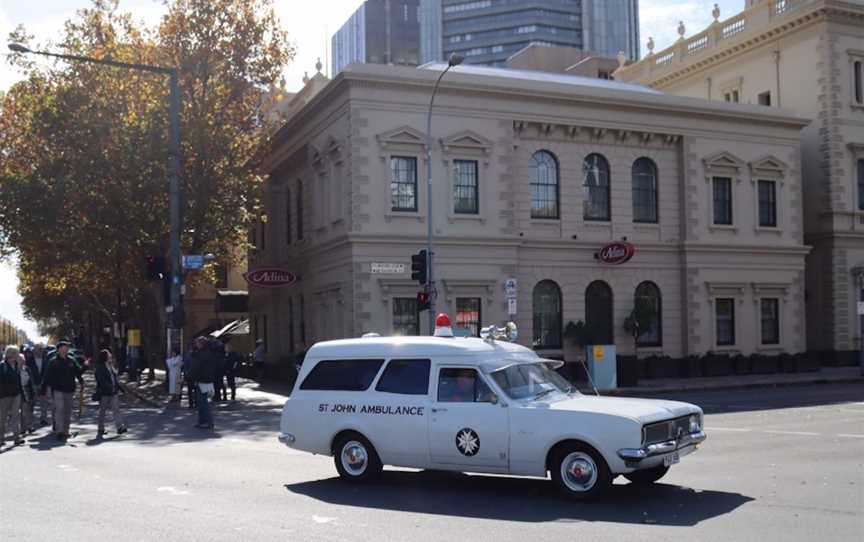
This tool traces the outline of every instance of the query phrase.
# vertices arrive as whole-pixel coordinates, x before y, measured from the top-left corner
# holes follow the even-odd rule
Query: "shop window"
[[[733,221],[732,210],[732,182],[731,178],[725,177],[715,177],[712,179],[713,191],[713,223],[716,225],[732,225]]]
[[[418,209],[417,198],[417,159],[414,157],[407,157],[395,156],[390,159],[391,173],[391,211],[403,211],[416,212]]]
[[[533,154],[531,161],[531,192],[532,196],[531,207],[531,217],[543,219],[559,219],[559,181],[558,162],[554,155],[547,151],[539,151]]]
[[[481,319],[481,298],[456,298],[456,328],[467,329],[470,335],[476,337],[480,337]]]
[[[454,212],[458,214],[479,214],[478,164],[477,160],[454,160],[454,181],[453,185],[454,197]]]
[[[594,153],[586,157],[583,163],[584,182],[583,183],[584,195],[583,208],[585,221],[607,221],[611,219],[610,196],[610,170],[608,162],[602,155]]]
[[[416,298],[394,298],[392,303],[393,311],[393,327],[394,335],[401,336],[414,336],[419,335],[419,314],[417,300]]]
[[[736,340],[735,333],[735,307],[733,298],[717,298],[715,301],[715,314],[716,342],[718,346],[730,346],[735,345]]]
[[[634,162],[632,172],[633,221],[641,223],[658,223],[658,208],[657,170],[653,161],[647,158],[640,158]]]
[[[536,285],[533,292],[533,339],[532,343],[535,348],[559,348],[563,345],[561,339],[562,323],[562,301],[560,288],[553,280],[543,280]]]
[[[776,189],[776,184],[774,181],[758,180],[758,187],[759,223],[759,227],[777,227]]]
[[[592,331],[596,344],[613,344],[614,338],[613,294],[611,288],[606,282],[598,280],[593,282],[587,287],[585,295],[586,326]]]
[[[770,345],[779,344],[779,300],[775,298],[764,298],[760,300],[761,326],[761,343],[764,345]]]
[[[642,283],[636,288],[635,295],[635,306],[638,311],[642,311],[649,316],[652,325],[637,337],[637,342],[638,346],[662,346],[662,302],[660,290],[658,286],[652,282],[648,281]]]

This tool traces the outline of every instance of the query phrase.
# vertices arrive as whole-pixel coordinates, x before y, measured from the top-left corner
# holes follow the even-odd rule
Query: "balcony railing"
[[[689,38],[682,38],[671,46],[657,53],[651,52],[640,61],[620,69],[616,74],[616,79],[637,80],[647,77],[656,71],[667,71],[678,62],[683,62],[690,57],[705,54],[713,49],[724,45],[729,40],[733,40],[744,34],[765,27],[789,15],[794,11],[821,3],[826,0],[767,0],[723,21],[717,20],[720,12],[715,12],[715,22],[703,31]],[[684,33],[683,25],[678,31]]]

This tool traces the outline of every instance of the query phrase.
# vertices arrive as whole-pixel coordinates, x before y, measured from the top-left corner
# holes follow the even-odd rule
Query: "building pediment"
[[[445,152],[449,152],[458,150],[479,151],[486,153],[490,151],[493,145],[492,141],[470,130],[466,130],[441,139],[440,142]]]
[[[778,177],[783,176],[788,168],[788,164],[773,156],[767,155],[750,163],[749,165],[751,172],[754,176],[761,177],[769,176],[770,177]]]
[[[706,171],[715,170],[733,170],[737,173],[744,165],[744,161],[733,154],[726,151],[723,151],[704,158],[703,161]]]
[[[382,148],[411,146],[424,147],[426,143],[426,138],[425,134],[409,126],[403,126],[393,130],[377,135],[376,138]]]

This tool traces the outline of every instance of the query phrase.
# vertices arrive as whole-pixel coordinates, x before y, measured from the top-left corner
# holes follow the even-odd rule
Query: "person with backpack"
[[[95,371],[96,387],[95,398],[99,403],[97,438],[102,438],[105,434],[105,413],[107,409],[111,409],[114,423],[118,435],[126,433],[127,429],[120,408],[119,394],[122,390],[116,370],[113,365],[113,357],[109,350],[101,350],[98,355]]]

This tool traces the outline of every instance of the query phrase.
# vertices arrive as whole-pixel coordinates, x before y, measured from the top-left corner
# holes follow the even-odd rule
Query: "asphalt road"
[[[0,453],[0,536],[4,541],[37,540],[91,541],[96,540],[321,540],[394,541],[451,540],[464,541],[599,540],[626,541],[854,541],[864,537],[864,385],[827,385],[667,395],[699,404],[705,409],[708,439],[700,451],[685,458],[657,485],[639,490],[619,479],[609,497],[596,503],[576,504],[560,500],[549,482],[531,479],[387,470],[381,483],[360,489],[338,482],[331,459],[291,451],[275,441],[281,396],[243,389],[240,403],[218,408],[216,434],[192,429],[195,419],[186,408],[129,408],[130,433],[97,443],[92,419],[85,416],[79,436],[61,447],[40,432],[25,445]]]

